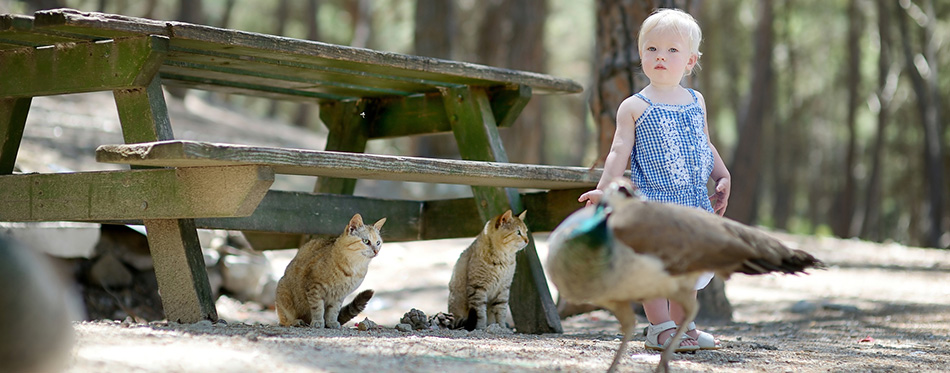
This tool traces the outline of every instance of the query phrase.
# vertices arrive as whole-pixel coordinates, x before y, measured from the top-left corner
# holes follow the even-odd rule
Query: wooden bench
[[[366,154],[172,140],[152,143],[104,145],[97,148],[96,159],[101,162],[146,166],[189,168],[218,168],[232,166],[260,166],[272,169],[274,173],[312,176],[421,182],[536,189],[545,190],[521,195],[526,209],[530,210],[529,229],[536,232],[551,231],[559,222],[581,205],[561,201],[575,201],[578,194],[595,187],[602,170],[585,168]],[[264,196],[255,211],[244,218],[204,219],[187,211],[178,212],[179,216],[197,218],[196,223],[199,228],[226,229],[240,229],[244,231],[331,235],[339,234],[334,227],[345,225],[351,216],[346,212],[341,214],[321,213],[320,204],[331,203],[362,207],[359,211],[373,211],[376,215],[400,217],[387,224],[386,240],[390,242],[477,236],[483,225],[474,199],[407,201],[280,191],[271,190]],[[258,241],[256,249],[272,249],[294,247],[299,243],[295,238],[287,238],[281,242]]]
[[[509,164],[497,128],[511,125],[534,94],[575,93],[582,90],[578,83],[541,74],[191,24],[58,9],[28,15],[0,15],[0,169],[0,221],[76,220],[117,222],[142,221],[146,228],[167,319],[186,322],[217,318],[195,231],[198,226],[262,232],[322,234],[302,210],[327,212],[330,205],[348,206],[347,214],[372,210],[391,215],[389,221],[419,219],[419,223],[405,225],[395,239],[441,238],[426,223],[471,210],[472,222],[452,222],[460,228],[449,235],[474,235],[483,221],[508,209],[531,209],[529,224],[534,230],[550,230],[559,218],[575,208],[578,189],[559,189],[591,186],[600,173],[580,168]],[[168,85],[313,103],[320,106],[320,120],[330,130],[323,152],[175,141],[161,86]],[[32,97],[106,90],[113,91],[126,145],[100,147],[99,160],[131,164],[133,170],[39,175],[11,175]],[[519,254],[511,305],[517,330],[529,333],[561,332],[560,323],[533,242]],[[358,178],[409,180],[471,184],[474,199],[445,201],[390,201],[352,196]],[[364,155],[367,140],[452,131],[464,161]],[[268,190],[275,173],[318,175],[314,193],[293,193]],[[516,188],[552,190],[538,194],[521,194]],[[224,176],[234,186],[220,191]],[[149,166],[176,167],[169,169],[139,169]],[[277,215],[296,218],[275,219]]]

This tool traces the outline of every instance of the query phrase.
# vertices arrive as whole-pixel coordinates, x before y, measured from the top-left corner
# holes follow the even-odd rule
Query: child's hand
[[[718,179],[714,194],[709,197],[710,201],[713,202],[713,208],[715,213],[723,217],[727,207],[731,189],[731,180],[727,177]]]
[[[598,203],[601,199],[603,195],[603,191],[598,189],[594,189],[583,194],[577,200],[582,203],[586,201],[586,205],[584,206],[589,206]]]

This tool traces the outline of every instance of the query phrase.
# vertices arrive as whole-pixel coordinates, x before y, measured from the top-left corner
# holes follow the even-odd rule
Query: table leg
[[[320,112],[321,119],[329,130],[325,150],[364,153],[368,139],[367,127],[364,122],[373,116],[367,116],[365,112],[367,104],[364,100],[353,102],[332,102],[321,105]],[[352,195],[355,189],[356,179],[351,179],[319,177],[314,192]]]
[[[217,320],[215,305],[212,300],[212,293],[205,268],[205,264],[193,219],[144,220],[150,250],[153,261],[165,315],[168,321],[183,323],[193,323],[203,320]]]
[[[14,167],[26,120],[29,110],[32,97],[24,98],[6,98],[0,99],[0,175],[12,174]]]
[[[195,226],[194,219],[162,220],[144,220],[159,288],[166,317],[169,321],[192,323],[207,319],[214,321],[218,318]],[[160,79],[157,74],[147,87],[129,89],[115,90],[114,95],[126,143],[133,143],[174,139],[161,86]]]
[[[487,94],[484,90],[467,87],[444,89],[443,94],[446,111],[463,158],[469,160],[508,162],[497,128],[490,101]],[[516,272],[512,284],[509,304],[518,332],[535,334],[546,333],[561,333],[562,329],[555,305],[550,294],[540,261],[532,237],[527,247],[518,253]],[[482,222],[511,209],[518,215],[524,208],[520,196],[514,188],[479,187],[472,186]],[[530,211],[527,218],[531,219]]]

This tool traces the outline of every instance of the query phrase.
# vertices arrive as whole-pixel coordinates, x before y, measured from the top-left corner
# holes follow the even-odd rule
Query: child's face
[[[646,39],[641,52],[641,59],[643,70],[653,84],[678,84],[682,78],[697,62],[697,57],[690,51],[688,41],[681,35],[671,30],[658,30],[650,33]]]

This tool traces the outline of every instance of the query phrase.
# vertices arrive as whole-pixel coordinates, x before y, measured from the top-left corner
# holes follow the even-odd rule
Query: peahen
[[[778,240],[756,229],[699,209],[671,204],[645,201],[636,194],[635,187],[627,180],[619,180],[611,183],[600,202],[577,211],[560,223],[549,238],[549,252],[546,263],[551,279],[561,295],[570,301],[592,303],[611,311],[620,321],[623,339],[607,372],[616,369],[638,322],[630,303],[665,297],[680,303],[685,310],[686,320],[679,325],[672,340],[678,342],[698,312],[699,305],[692,293],[698,277],[704,272],[712,272],[724,279],[737,272],[752,275],[780,272],[790,274],[802,272],[807,268],[822,268],[822,262],[804,251],[787,248]],[[678,343],[671,343],[663,352],[656,371],[669,371],[669,361]]]

